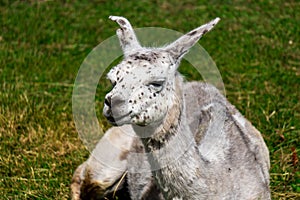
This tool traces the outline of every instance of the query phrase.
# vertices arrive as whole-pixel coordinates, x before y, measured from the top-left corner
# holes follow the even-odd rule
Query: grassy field
[[[213,31],[205,36],[201,43],[217,64],[225,84],[227,97],[262,133],[270,151],[271,163],[271,187],[273,199],[300,199],[300,166],[299,161],[300,147],[300,1],[263,1],[214,1],[198,3],[190,0],[184,1],[176,0],[168,3],[163,1],[89,1],[85,0],[45,1],[11,1],[1,0],[0,5],[0,141],[0,199],[68,199],[70,181],[75,168],[90,155],[78,137],[72,117],[72,94],[73,84],[82,61],[94,47],[107,38],[115,34],[116,24],[108,20],[108,15],[122,15],[128,17],[135,27],[156,26],[186,32],[218,16],[222,20]],[[193,68],[181,67],[186,75],[193,74]],[[102,104],[100,98],[97,104]],[[104,96],[104,93],[96,95]]]

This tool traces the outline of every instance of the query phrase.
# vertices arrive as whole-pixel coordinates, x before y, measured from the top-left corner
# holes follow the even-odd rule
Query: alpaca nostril
[[[109,97],[105,98],[104,104],[108,106],[109,107],[111,107],[111,99],[112,98]]]
[[[113,98],[109,96],[107,96],[104,101],[104,104],[110,108],[115,107],[122,105],[122,104],[126,101],[118,97],[113,97]]]

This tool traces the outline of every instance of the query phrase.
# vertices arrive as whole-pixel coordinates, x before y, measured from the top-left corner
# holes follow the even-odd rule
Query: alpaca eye
[[[158,92],[160,92],[163,88],[165,81],[166,80],[160,80],[158,81],[154,81],[149,83],[148,86]]]
[[[163,83],[154,82],[149,84],[152,86],[158,88],[158,87],[162,87]]]

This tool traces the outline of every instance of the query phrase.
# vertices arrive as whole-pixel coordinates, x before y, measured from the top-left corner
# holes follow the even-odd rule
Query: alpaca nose
[[[107,96],[105,99],[104,103],[106,103],[104,104],[110,108],[115,107],[117,107],[121,105],[126,101],[122,99],[122,98],[118,96],[110,97],[112,96]]]

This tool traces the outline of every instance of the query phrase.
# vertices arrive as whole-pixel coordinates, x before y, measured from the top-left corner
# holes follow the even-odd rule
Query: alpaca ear
[[[196,44],[201,37],[209,31],[219,22],[220,18],[216,18],[208,23],[201,26],[197,28],[182,36],[172,43],[164,48],[163,49],[167,51],[174,60],[175,62],[179,62],[183,56],[187,53],[192,46]]]
[[[110,16],[109,19],[118,23],[120,27],[116,32],[120,42],[124,55],[128,55],[129,52],[137,49],[141,48],[141,47],[137,39],[134,31],[130,23],[126,18],[117,16]]]

